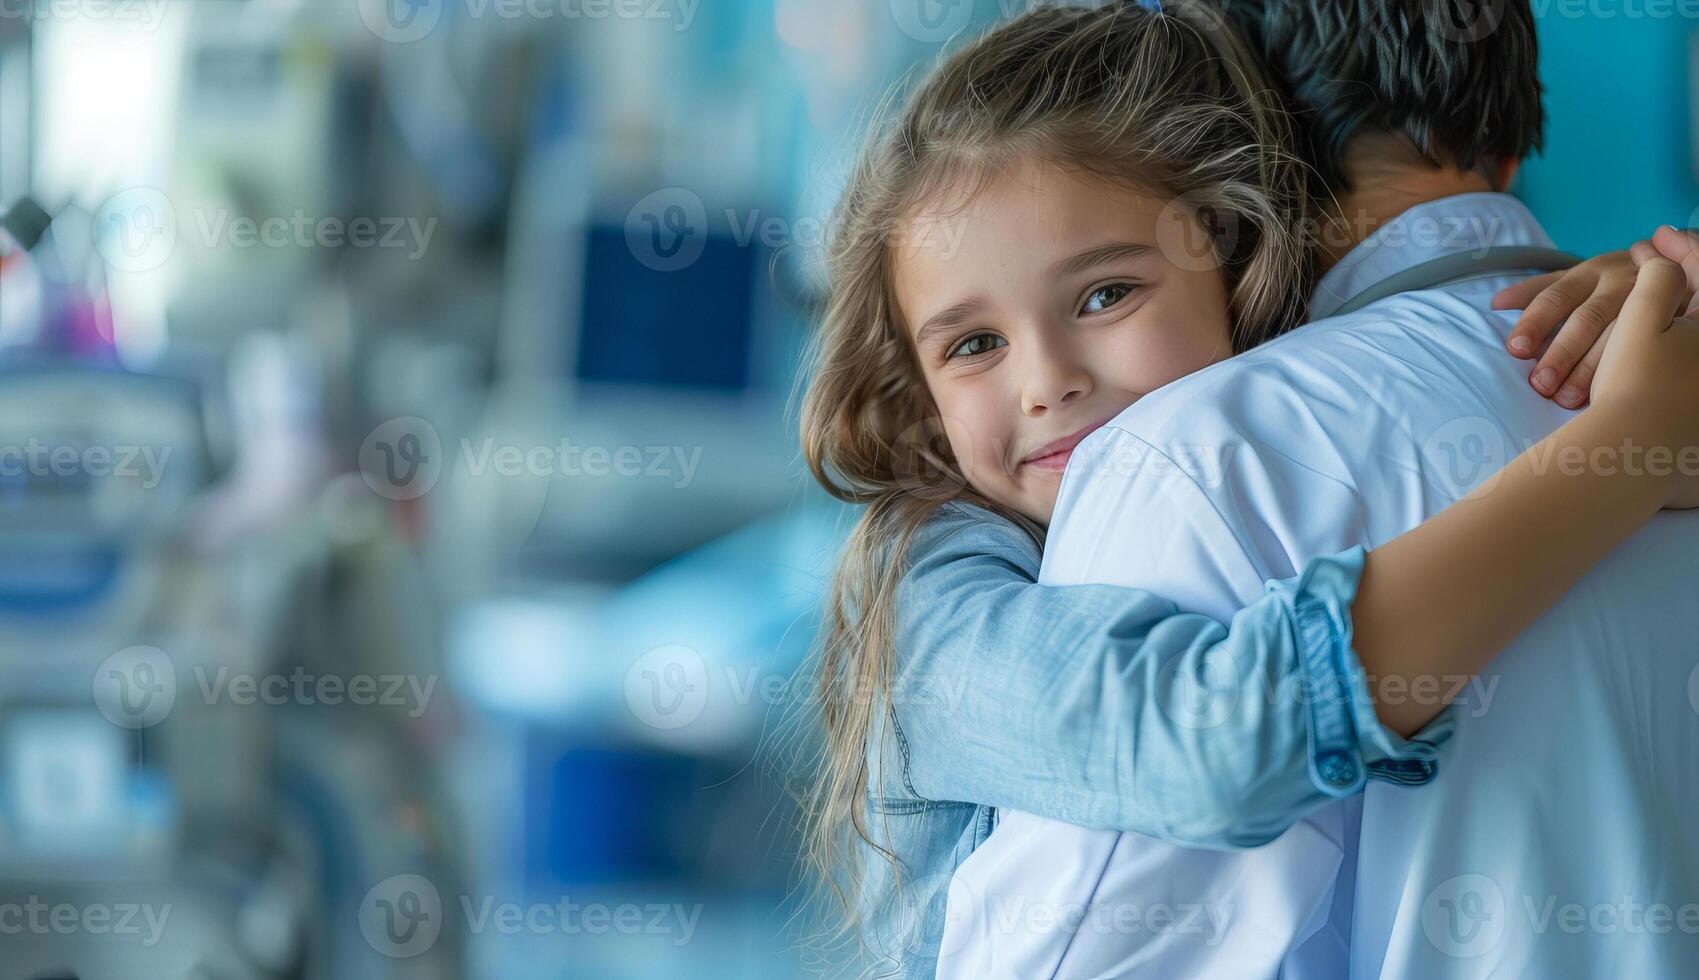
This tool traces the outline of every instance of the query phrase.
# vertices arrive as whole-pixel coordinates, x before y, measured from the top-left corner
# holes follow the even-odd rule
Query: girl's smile
[[[1019,460],[1016,466],[1030,466],[1059,473],[1063,471],[1072,455],[1074,448],[1092,432],[1108,422],[1110,418],[1104,418],[1062,438],[1039,447]]]

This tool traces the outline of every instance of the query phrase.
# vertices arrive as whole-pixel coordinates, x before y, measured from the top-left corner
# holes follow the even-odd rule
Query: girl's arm
[[[968,801],[1028,811],[1085,827],[1134,831],[1197,847],[1255,846],[1273,839],[1309,811],[1341,794],[1311,775],[1317,758],[1306,703],[1307,690],[1349,685],[1330,640],[1309,643],[1326,655],[1315,656],[1300,639],[1297,608],[1348,608],[1361,570],[1362,549],[1312,564],[1301,588],[1285,582],[1223,624],[1203,615],[1180,613],[1173,603],[1150,592],[1109,585],[1039,586],[1039,548],[1016,527],[982,512],[955,507],[931,522],[911,548],[912,563],[898,591],[897,666],[892,681],[888,727],[875,744],[872,793],[899,800]],[[1380,777],[1425,782],[1446,729],[1435,725],[1422,741],[1405,742],[1382,731],[1366,732],[1349,746],[1362,770]]]
[[[1503,471],[1435,517],[1370,554],[1352,611],[1358,656],[1369,675],[1425,677],[1473,674],[1623,540],[1663,506],[1687,506],[1695,474],[1682,475],[1681,451],[1699,444],[1699,350],[1691,321],[1670,322],[1686,301],[1687,283],[1678,266],[1664,260],[1646,264],[1616,323],[1593,387],[1594,406],[1509,463]],[[1377,717],[1396,733],[1415,732],[1438,712],[1437,704],[1377,704]],[[1651,447],[1663,447],[1669,455],[1647,453]]]

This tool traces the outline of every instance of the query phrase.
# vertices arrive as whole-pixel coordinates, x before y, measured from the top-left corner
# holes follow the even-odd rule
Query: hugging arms
[[[1447,485],[1422,456],[1444,427],[1412,442],[1395,404],[1417,367],[1441,379],[1445,361],[1416,349],[1394,365],[1354,362],[1375,344],[1466,339],[1476,374],[1450,377],[1464,391],[1489,385],[1559,412],[1510,369],[1508,317],[1484,318],[1491,294],[1448,295],[1379,318],[1410,329],[1388,334],[1287,331],[1304,308],[1396,252],[1371,239],[1327,258],[1335,267],[1316,284],[1317,248],[1289,233],[1320,202],[1288,148],[1294,137],[1243,43],[1198,3],[1168,3],[1161,14],[1128,7],[1030,13],[995,30],[941,66],[855,172],[833,253],[834,288],[805,417],[805,450],[828,489],[868,505],[840,570],[819,663],[827,749],[811,816],[823,870],[844,882],[871,943],[915,975],[950,969],[1058,973],[1075,937],[1067,930],[1003,945],[951,928],[960,885],[1000,895],[983,844],[1010,839],[1008,812],[1108,831],[1138,831],[1158,844],[1272,845],[1236,855],[1144,848],[1141,879],[1163,894],[1181,881],[1297,881],[1300,888],[1228,922],[1209,949],[1164,940],[1129,944],[1152,970],[1264,975],[1324,929],[1333,873],[1352,843],[1341,821],[1282,833],[1365,783],[1425,784],[1452,729],[1437,699],[1370,699],[1367,676],[1466,676],[1662,504],[1682,502],[1679,482],[1591,472],[1551,480],[1543,460],[1633,440],[1682,445],[1681,332],[1665,333],[1685,285],[1661,263],[1637,286],[1619,356],[1606,344],[1596,406],[1565,426],[1516,404],[1543,440],[1505,471],[1490,494],[1438,511],[1471,487]],[[1358,399],[1371,458],[1399,453],[1393,478],[1329,465],[1325,451],[1339,418],[1307,407],[1316,399],[1347,414]],[[1494,195],[1495,181],[1453,160],[1436,200],[1469,198],[1513,226],[1533,222]],[[1178,463],[1161,473],[1141,462],[1176,458],[1171,438],[1236,450],[1213,487]],[[1354,368],[1343,375],[1282,378],[1279,358],[1301,336],[1335,338],[1312,361]],[[1085,839],[1062,866],[1103,882],[1120,839]],[[1224,679],[1281,696],[1237,700],[1223,717],[1201,702]],[[1356,475],[1400,491],[1376,516],[1363,513]],[[1282,527],[1277,515],[1308,508],[1332,533]],[[1040,573],[1038,544],[1061,492],[1063,512]],[[1318,453],[1279,445],[1290,432],[1311,436]],[[1138,463],[1137,479],[1111,478],[1126,459]],[[1065,876],[1053,882],[1059,902],[1076,890]],[[954,235],[916,232],[955,222]]]

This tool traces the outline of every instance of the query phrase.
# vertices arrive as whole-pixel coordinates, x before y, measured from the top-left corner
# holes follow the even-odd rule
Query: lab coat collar
[[[1387,278],[1426,261],[1459,252],[1479,252],[1489,247],[1512,246],[1554,247],[1552,242],[1527,207],[1512,195],[1492,192],[1474,192],[1417,204],[1381,226],[1348,253],[1321,278],[1311,298],[1309,318],[1312,322],[1332,315],[1353,297]]]

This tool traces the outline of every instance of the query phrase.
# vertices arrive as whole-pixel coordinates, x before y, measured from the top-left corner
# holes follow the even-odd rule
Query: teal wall
[[[1621,16],[1560,17],[1561,3],[1535,4],[1536,11],[1547,10],[1539,21],[1542,71],[1548,120],[1544,153],[1527,161],[1515,190],[1530,205],[1560,246],[1587,254],[1622,247],[1649,234],[1658,224],[1699,225],[1699,190],[1692,163],[1688,39],[1699,31],[1699,20],[1676,18],[1627,17],[1627,11],[1657,9],[1626,0],[1618,4],[1599,3],[1599,10],[1616,10]]]

